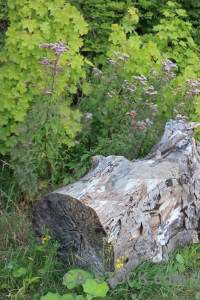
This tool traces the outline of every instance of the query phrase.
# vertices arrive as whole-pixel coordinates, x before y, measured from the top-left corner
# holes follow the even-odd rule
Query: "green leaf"
[[[87,298],[83,297],[85,296],[79,295],[76,297],[76,300],[85,300]]]
[[[85,82],[84,82],[82,86],[83,93],[86,95],[89,95],[91,93],[92,89],[91,85],[89,83]]]
[[[73,295],[74,294],[65,294],[62,296],[58,293],[54,293],[48,292],[46,295],[41,297],[40,300],[73,300],[75,299]]]
[[[168,1],[167,4],[169,7],[174,7],[176,4],[174,2],[170,1]]]
[[[71,270],[67,273],[65,275],[63,279],[63,283],[68,289],[72,289],[80,285],[81,285],[86,282],[87,279],[92,277],[91,274],[86,271],[79,269],[73,269],[75,270]]]
[[[180,264],[184,264],[184,260],[182,256],[179,254],[176,255],[176,259]]]
[[[81,162],[86,160],[92,155],[90,153],[87,153],[82,156],[80,162],[81,160]]]
[[[200,300],[200,292],[197,292],[195,298],[196,300]]]
[[[176,12],[179,16],[183,17],[187,17],[187,14],[185,10],[183,9],[176,9]]]
[[[185,268],[184,264],[179,264],[178,267],[179,270],[182,274],[184,272],[186,268]]]
[[[0,290],[4,290],[5,288],[5,290],[9,290],[9,286],[7,284],[3,284],[0,286]],[[80,298],[80,300],[81,300],[81,299]]]
[[[97,279],[88,279],[84,285],[83,283],[83,286],[84,292],[94,297],[105,297],[107,293],[109,290],[108,284],[106,282],[100,283],[101,281]]]
[[[93,67],[94,67],[94,65],[90,60],[86,59],[85,60],[84,59],[85,63]]]
[[[74,300],[75,299],[73,294],[64,294],[61,298],[61,300]]]
[[[49,22],[42,22],[44,23],[40,24],[40,27],[43,32],[48,35],[50,32],[50,27]]]
[[[23,267],[21,267],[18,269],[13,271],[13,276],[17,278],[23,276],[21,275],[25,275],[27,273],[27,269]]]
[[[36,20],[33,20],[29,18],[27,19],[26,19],[21,22],[23,30],[24,29],[26,29],[26,28],[30,31],[28,32],[33,32],[34,30],[37,26]]]

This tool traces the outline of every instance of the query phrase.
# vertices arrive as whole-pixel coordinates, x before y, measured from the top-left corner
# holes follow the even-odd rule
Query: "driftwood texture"
[[[197,242],[200,229],[200,163],[199,146],[195,140],[193,130],[200,126],[198,123],[188,123],[170,120],[166,125],[164,134],[161,140],[156,144],[147,157],[141,160],[130,161],[121,156],[94,156],[91,171],[79,181],[47,195],[36,204],[34,212],[33,223],[35,231],[38,237],[42,237],[42,227],[49,228],[59,242],[62,251],[70,259],[71,254],[76,265],[83,267],[88,267],[103,272],[103,266],[112,272],[115,268],[116,261],[121,255],[128,256],[120,271],[123,275],[142,262],[149,259],[155,262],[167,260],[169,251],[175,250],[179,245]],[[109,252],[109,246],[112,246],[112,253]],[[104,261],[110,257],[109,263]]]

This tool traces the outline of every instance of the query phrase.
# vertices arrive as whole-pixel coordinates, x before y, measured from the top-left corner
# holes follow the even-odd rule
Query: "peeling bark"
[[[200,229],[200,157],[199,152],[200,146],[195,140],[193,130],[200,126],[198,123],[186,123],[170,120],[166,125],[164,135],[145,158],[140,160],[129,161],[122,156],[94,156],[91,171],[79,181],[47,195],[36,204],[34,211],[33,223],[35,231],[38,237],[42,237],[42,227],[49,228],[59,242],[63,252],[69,260],[72,253],[74,263],[81,267],[88,267],[100,271],[104,269],[112,272],[115,268],[115,262],[121,255],[129,256],[120,272],[125,274],[145,260],[156,262],[167,260],[169,251],[177,249],[178,245],[197,242]],[[110,254],[109,246],[113,246]],[[113,279],[112,286],[117,283]],[[109,262],[104,260],[109,258]]]

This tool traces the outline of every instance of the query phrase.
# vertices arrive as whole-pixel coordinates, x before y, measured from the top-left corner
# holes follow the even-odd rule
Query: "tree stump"
[[[198,242],[198,231],[200,231],[200,165],[199,144],[196,143],[193,130],[200,126],[198,123],[185,123],[181,121],[170,120],[166,125],[164,135],[147,156],[141,160],[130,161],[122,156],[97,156],[93,157],[92,167],[89,173],[77,182],[47,195],[36,203],[34,211],[33,224],[36,234],[41,239],[43,227],[50,229],[58,241],[61,249],[68,259],[72,256],[75,264],[80,267],[88,267],[101,272],[105,269],[109,271],[114,271],[117,259],[123,255],[127,258],[119,272],[124,275],[142,262],[148,260],[155,262],[167,260],[169,252],[184,244]]]

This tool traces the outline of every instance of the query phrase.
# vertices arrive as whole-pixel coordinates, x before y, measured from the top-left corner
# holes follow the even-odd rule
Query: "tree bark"
[[[198,123],[186,123],[170,120],[166,125],[164,135],[147,156],[141,160],[130,161],[121,156],[97,156],[93,157],[92,167],[89,173],[79,181],[47,195],[35,204],[33,223],[36,234],[40,239],[42,235],[42,228],[48,228],[59,242],[62,251],[70,261],[81,267],[91,268],[102,272],[103,270],[114,271],[116,266],[116,261],[121,256],[127,257],[123,263],[123,267],[119,270],[119,274],[126,274],[143,261],[150,260],[157,262],[168,259],[168,253],[183,244],[198,242],[198,231],[200,231],[200,165],[199,144],[196,143],[193,130],[200,126]],[[117,280],[113,279],[112,286],[116,285]]]

